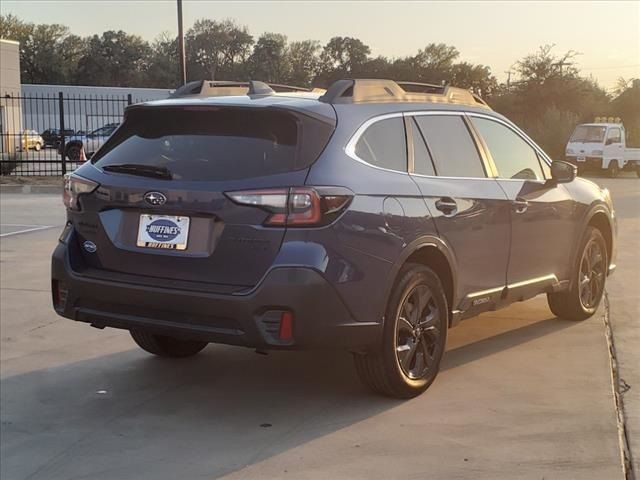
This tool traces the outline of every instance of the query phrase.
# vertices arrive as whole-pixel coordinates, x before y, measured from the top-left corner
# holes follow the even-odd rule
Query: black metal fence
[[[0,174],[5,175],[25,176],[44,175],[61,175],[76,168],[82,162],[80,153],[83,149],[87,159],[101,145],[121,122],[125,108],[130,105],[147,99],[132,98],[132,95],[66,95],[61,92],[56,95],[11,96],[7,95],[0,97]]]

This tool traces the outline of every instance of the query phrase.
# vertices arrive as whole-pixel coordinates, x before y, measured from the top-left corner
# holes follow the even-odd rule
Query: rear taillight
[[[285,188],[229,192],[225,195],[238,205],[254,206],[263,209],[271,214],[263,224],[269,226],[285,226],[306,227],[327,225],[337,218],[347,206],[353,197],[353,193],[344,187],[295,187],[293,188]]]
[[[79,176],[75,174],[65,174],[64,179],[63,202],[65,206],[71,210],[79,210],[80,208],[78,201],[79,196],[93,192],[99,185],[98,183],[92,181]]]

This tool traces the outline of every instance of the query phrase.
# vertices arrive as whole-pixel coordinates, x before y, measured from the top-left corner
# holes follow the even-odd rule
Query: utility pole
[[[185,46],[184,39],[183,21],[182,8],[182,0],[177,0],[178,27],[178,43],[180,70],[180,77],[182,85],[186,84],[187,77],[186,76]]]
[[[553,64],[551,65],[558,67],[559,67],[561,78],[563,75],[563,68],[566,64],[566,66],[570,66],[573,65],[573,62],[567,62],[564,60],[560,60],[560,61]]]
[[[507,80],[507,88],[508,92],[510,90],[510,86],[511,82],[510,81],[512,73],[514,73],[510,68],[509,70],[504,72],[505,73],[508,75]]]

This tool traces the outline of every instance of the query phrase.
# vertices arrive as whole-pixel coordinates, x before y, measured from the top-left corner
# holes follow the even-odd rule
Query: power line
[[[640,67],[640,64],[632,64],[630,65],[611,66],[605,67],[580,67],[580,70],[601,70],[614,69],[627,68],[631,68]]]

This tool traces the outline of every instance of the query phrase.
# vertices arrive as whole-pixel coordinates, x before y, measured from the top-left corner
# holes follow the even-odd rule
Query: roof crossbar
[[[487,108],[489,108],[487,104],[471,92],[465,89],[448,86],[411,82],[396,82],[392,80],[376,79],[347,79],[334,82],[328,89],[326,93],[319,98],[320,101],[332,104],[375,103],[403,102],[422,103],[435,103],[456,104]]]
[[[287,92],[311,92],[310,88],[292,86],[279,84],[270,84],[258,81],[241,82],[233,81],[219,81],[200,80],[190,82],[176,89],[170,98],[191,97],[229,96],[236,95],[269,95],[274,93]]]

